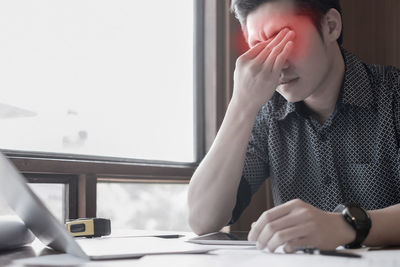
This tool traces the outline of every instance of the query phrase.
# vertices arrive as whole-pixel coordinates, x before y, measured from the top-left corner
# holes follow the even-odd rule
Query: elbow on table
[[[214,229],[216,228],[211,227],[211,225],[201,220],[196,216],[194,219],[193,216],[190,216],[189,219],[189,225],[194,233],[198,235],[202,235],[217,231],[219,231]]]
[[[191,227],[192,231],[198,235],[202,235],[206,234],[220,231],[226,224],[222,224],[213,220],[209,219],[205,217],[201,217],[197,214],[190,213],[189,216],[189,226]]]

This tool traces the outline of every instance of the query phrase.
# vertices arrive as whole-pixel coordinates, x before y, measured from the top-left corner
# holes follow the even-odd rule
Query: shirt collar
[[[341,50],[345,64],[345,71],[341,89],[338,101],[338,104],[346,104],[361,107],[368,108],[372,107],[374,102],[371,82],[365,64],[359,60],[356,56],[341,47]],[[277,91],[272,99],[273,117],[278,120],[283,120],[291,113],[296,112],[300,114],[304,114],[304,109],[301,102],[294,103],[286,101],[279,93]]]
[[[286,118],[289,114],[296,111],[296,107],[295,103],[289,102],[282,96],[277,92],[276,91],[271,99],[270,103],[272,107],[272,117],[278,120],[282,120]]]

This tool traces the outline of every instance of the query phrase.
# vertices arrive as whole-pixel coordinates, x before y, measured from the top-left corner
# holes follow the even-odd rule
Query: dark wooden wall
[[[385,65],[392,65],[400,68],[400,0],[340,0],[343,11],[344,35],[344,41],[343,46],[354,53],[366,62],[371,63]]]
[[[352,52],[367,63],[386,65],[392,65],[400,68],[400,0],[340,0],[343,11],[344,35],[344,40],[343,47]],[[254,222],[260,216],[263,211],[272,207],[273,205],[269,184],[269,182],[261,187],[259,191],[255,194],[249,207],[243,214],[237,223],[231,226],[231,231],[248,231],[252,222]],[[237,31],[237,25],[232,25],[233,31]],[[237,22],[231,21],[234,24]]]

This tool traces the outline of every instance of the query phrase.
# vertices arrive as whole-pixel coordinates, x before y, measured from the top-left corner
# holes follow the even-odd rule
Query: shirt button
[[[325,177],[324,182],[325,185],[329,185],[331,183],[331,179],[329,177]]]
[[[325,134],[321,134],[320,137],[320,141],[325,142],[327,141],[327,135]]]

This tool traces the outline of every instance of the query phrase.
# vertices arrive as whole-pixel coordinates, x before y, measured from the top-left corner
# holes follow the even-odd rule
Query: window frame
[[[67,188],[74,188],[71,192],[67,192],[68,197],[74,199],[76,203],[69,201],[66,219],[72,219],[76,217],[96,217],[96,209],[97,181],[106,182],[133,182],[137,181],[189,183],[190,178],[210,147],[216,135],[221,124],[232,93],[232,83],[234,62],[231,53],[231,27],[233,17],[230,12],[229,6],[230,0],[194,0],[194,9],[195,31],[194,40],[194,121],[194,162],[188,163],[165,161],[148,160],[69,154],[20,151],[0,149],[28,179],[34,182],[64,183],[67,176],[75,183]]]
[[[44,184],[63,184],[64,186],[63,199],[64,197],[63,208],[63,216],[64,222],[67,218],[74,219],[78,218],[78,198],[77,200],[78,192],[78,176],[74,175],[56,174],[56,177],[52,174],[23,173],[23,174],[29,183],[39,184],[43,183]]]

